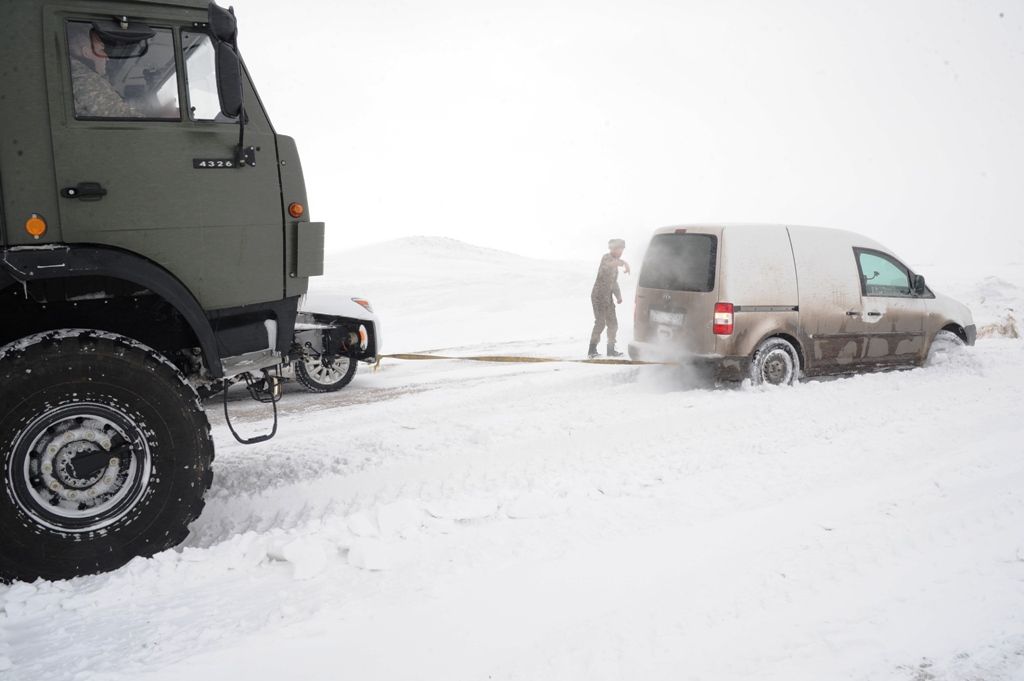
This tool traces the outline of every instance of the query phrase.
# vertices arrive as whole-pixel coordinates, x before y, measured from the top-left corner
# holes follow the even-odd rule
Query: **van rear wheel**
[[[750,377],[753,385],[792,385],[798,381],[800,373],[800,357],[795,347],[788,341],[782,338],[776,337],[764,340],[754,352],[750,367]]]

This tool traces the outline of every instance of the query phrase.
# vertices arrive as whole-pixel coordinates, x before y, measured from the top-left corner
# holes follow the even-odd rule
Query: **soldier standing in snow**
[[[616,351],[615,346],[618,327],[615,305],[622,303],[622,296],[617,282],[618,270],[622,266],[624,273],[629,274],[630,270],[628,263],[621,259],[625,246],[625,240],[612,238],[609,242],[609,253],[602,256],[596,280],[591,295],[595,321],[588,352],[588,358],[598,358],[597,345],[603,332],[607,326],[607,357],[621,357],[622,353]]]

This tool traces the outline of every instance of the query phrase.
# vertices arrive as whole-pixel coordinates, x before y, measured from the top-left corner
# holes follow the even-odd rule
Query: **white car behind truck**
[[[297,338],[309,337],[304,341],[304,351],[301,359],[281,369],[282,376],[291,377],[311,392],[322,393],[338,391],[347,386],[355,375],[359,361],[374,365],[380,356],[383,344],[380,320],[369,301],[365,297],[341,297],[335,313],[358,324],[353,330],[352,349],[358,348],[358,353],[351,356],[326,354],[318,351],[315,339],[318,331],[325,329],[324,320],[318,318],[317,314],[300,311],[296,322]]]

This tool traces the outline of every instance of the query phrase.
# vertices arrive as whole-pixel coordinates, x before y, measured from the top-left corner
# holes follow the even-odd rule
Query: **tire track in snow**
[[[898,571],[909,580],[922,560],[961,559],[962,546],[982,546],[989,577],[1005,579],[991,559],[1014,555],[997,547],[1015,536],[1020,500],[996,492],[1020,488],[1020,459],[987,446],[977,433],[1021,437],[1019,417],[1024,359],[1017,344],[979,347],[978,364],[805,385],[792,390],[673,392],[641,373],[594,374],[574,371],[498,379],[484,373],[470,386],[345,409],[342,424],[314,436],[302,431],[255,450],[226,449],[226,495],[216,496],[195,528],[198,543],[107,575],[2,592],[18,678],[70,677],[80,665],[81,650],[53,651],[52,634],[89,643],[93,667],[116,676],[181,662],[197,652],[224,650],[227,636],[247,644],[253,675],[270,674],[275,662],[250,651],[276,648],[260,638],[288,627],[327,627],[354,674],[359,662],[381,665],[381,658],[355,648],[367,632],[393,632],[378,644],[386,648],[406,622],[430,625],[431,593],[446,595],[470,609],[477,596],[516,598],[515,572],[546,580],[561,559],[566,584],[594,569],[618,589],[616,571],[664,561],[665,543],[678,542],[696,583],[716,585],[695,608],[687,590],[670,593],[689,619],[644,625],[665,600],[655,589],[634,606],[616,596],[595,614],[582,605],[567,621],[568,633],[548,641],[525,639],[553,660],[549,670],[498,657],[499,676],[536,678],[581,664],[597,670],[607,661],[644,671],[643,661],[621,651],[648,649],[654,679],[658,660],[673,661],[672,645],[708,634],[707,649],[740,656],[740,671],[755,663],[785,670],[785,660],[770,649],[744,652],[730,647],[747,619],[771,630],[773,613],[796,613],[852,585],[861,590]],[[377,542],[402,549],[406,557],[381,574],[346,567],[344,552],[361,541],[348,524],[361,511],[379,521],[394,504],[411,504],[420,514]],[[498,513],[466,523],[431,516],[421,509],[438,500],[460,503],[471,496],[495,501]],[[342,442],[378,448],[362,463],[317,478],[327,445]],[[292,579],[310,556],[286,557],[291,546],[330,549],[322,578]],[[536,518],[510,521],[505,510],[526,494],[561,503]],[[780,644],[787,655],[821,655],[828,641],[790,629]],[[276,472],[267,462],[283,455],[302,468],[291,481],[266,488]],[[480,650],[494,652],[493,633],[523,634],[487,621],[480,629]],[[941,525],[929,519],[943,505],[943,489],[973,501],[950,508]],[[415,644],[392,662],[434,665]],[[886,671],[917,663],[917,653],[884,660]],[[92,632],[132,629],[128,639],[98,638]],[[475,667],[455,653],[453,679]],[[872,605],[882,615],[900,593],[896,590]],[[622,429],[608,429],[607,412],[619,407]],[[879,648],[846,641],[852,650],[880,656]],[[788,567],[784,585],[769,570],[779,563]],[[915,613],[928,599],[927,592],[903,608]],[[451,644],[420,632],[425,647]],[[633,622],[642,636],[622,631],[622,621]],[[641,572],[641,583],[659,584],[650,572]],[[299,414],[299,426],[323,421]],[[831,621],[833,634],[847,630],[843,622]],[[720,541],[734,527],[735,546]],[[874,431],[888,434],[881,443],[870,438]]]

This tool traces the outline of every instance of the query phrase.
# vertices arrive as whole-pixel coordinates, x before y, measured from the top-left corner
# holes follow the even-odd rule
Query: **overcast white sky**
[[[314,218],[327,221],[329,250],[415,234],[448,236],[487,246],[546,257],[594,257],[610,236],[623,236],[638,247],[657,225],[704,221],[786,222],[841,227],[869,233],[918,264],[949,257],[1024,257],[1024,2],[958,0],[839,2],[528,0],[376,0],[234,0],[240,23],[240,45],[278,131],[299,139]]]

